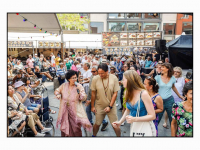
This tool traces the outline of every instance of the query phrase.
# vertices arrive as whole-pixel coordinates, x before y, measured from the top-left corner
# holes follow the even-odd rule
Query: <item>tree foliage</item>
[[[86,17],[84,17],[79,14],[57,14],[57,16],[61,26],[62,26],[63,29],[68,30],[74,28],[74,30],[85,31],[89,30],[87,29],[89,28],[85,28],[84,24],[89,24],[90,20]]]

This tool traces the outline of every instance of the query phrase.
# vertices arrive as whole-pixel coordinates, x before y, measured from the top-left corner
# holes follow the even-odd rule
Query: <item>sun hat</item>
[[[25,84],[26,83],[21,82],[23,81],[19,81],[15,83],[14,86],[16,88],[17,88]]]

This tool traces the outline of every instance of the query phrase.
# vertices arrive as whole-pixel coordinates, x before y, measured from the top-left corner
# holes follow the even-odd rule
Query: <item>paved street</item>
[[[53,82],[50,82],[48,81],[43,84],[48,88],[49,97],[50,101],[49,102],[52,109],[56,111],[56,114],[51,114],[54,120],[53,122],[55,129],[55,136],[60,136],[60,130],[58,129],[56,129],[56,122],[58,114],[59,106],[59,100],[56,99],[54,95],[54,91]],[[171,131],[172,130],[163,128],[162,124],[164,123],[164,117],[163,117],[158,127],[158,136],[164,137],[169,136],[171,136]],[[107,128],[105,132],[104,130],[103,132],[99,130],[97,136],[103,137],[107,137],[116,136],[114,131],[110,123],[109,124]],[[124,126],[121,126],[121,136],[129,136],[130,125],[126,123],[125,124]],[[85,133],[84,129],[82,129],[83,136],[91,136],[92,133]],[[122,112],[118,110],[118,111],[117,114],[119,119],[121,118],[122,114]],[[183,76],[185,77],[187,71],[185,70],[183,70]],[[110,121],[109,120],[108,117],[106,115],[106,120]],[[118,109],[121,107],[119,102],[118,102],[119,104]],[[95,119],[95,116],[92,118]],[[169,123],[168,121],[168,125],[169,127]]]

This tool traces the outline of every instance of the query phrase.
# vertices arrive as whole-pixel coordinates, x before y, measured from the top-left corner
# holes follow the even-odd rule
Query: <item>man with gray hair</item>
[[[97,66],[93,66],[91,70],[92,74],[92,76],[90,78],[89,86],[89,90],[87,94],[88,95],[87,100],[85,106],[86,106],[86,110],[87,116],[91,124],[93,125],[92,115],[91,110],[91,89],[90,89],[93,77],[97,75],[98,75],[98,68]],[[104,119],[102,122],[102,126],[101,131],[105,131],[106,127],[108,126],[108,122]]]
[[[153,61],[150,66],[151,67],[155,67],[157,64],[156,57],[153,57]]]

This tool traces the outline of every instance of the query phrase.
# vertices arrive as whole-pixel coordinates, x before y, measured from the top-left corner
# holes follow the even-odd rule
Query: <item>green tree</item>
[[[79,14],[57,14],[57,16],[61,26],[62,26],[62,29],[67,30],[69,30],[73,28],[76,30],[81,31],[88,31],[88,28],[85,28],[84,24],[89,24],[90,20],[86,17],[84,17]]]

